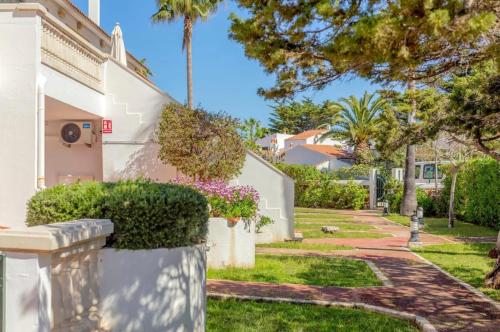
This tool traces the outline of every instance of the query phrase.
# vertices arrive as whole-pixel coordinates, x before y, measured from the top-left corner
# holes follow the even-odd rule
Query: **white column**
[[[38,81],[38,101],[37,124],[37,189],[45,189],[45,90],[46,78],[41,75]]]
[[[89,0],[88,3],[88,8],[89,12],[88,15],[91,20],[98,25],[100,25],[100,0]]]

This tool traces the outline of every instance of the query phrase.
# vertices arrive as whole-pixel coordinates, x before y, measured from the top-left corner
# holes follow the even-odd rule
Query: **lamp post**
[[[421,244],[419,236],[419,221],[418,216],[414,215],[412,217],[411,215],[410,232],[409,246],[413,245],[417,246]]]
[[[423,207],[418,207],[417,210],[417,216],[419,224],[419,227],[422,228],[424,227],[424,214]]]
[[[387,200],[386,199],[383,203],[383,216],[388,216],[390,212],[389,211],[389,204]]]

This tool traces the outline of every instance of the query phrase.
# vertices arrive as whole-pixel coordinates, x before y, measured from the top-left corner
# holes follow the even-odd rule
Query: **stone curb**
[[[384,286],[390,286],[390,287],[394,286],[394,285],[390,279],[376,266],[376,264],[369,260],[363,259],[359,259],[365,262],[371,269],[379,280],[383,283]]]
[[[472,292],[482,299],[488,302],[493,305],[496,309],[500,311],[500,303],[499,303],[487,296],[483,293],[477,289],[468,284],[456,277],[452,275],[448,272],[420,255],[410,250],[407,250],[427,264],[433,267],[468,290]],[[395,222],[389,219],[382,216],[378,216],[387,221],[404,227],[408,227]],[[459,242],[454,241],[444,238],[443,239],[453,243],[459,244]],[[443,238],[438,236],[436,237]]]
[[[421,259],[422,261],[436,269],[468,290],[472,292],[479,297],[487,302],[488,302],[493,305],[496,309],[500,311],[500,303],[499,303],[487,296],[483,293],[477,289],[463,281],[452,275],[451,274],[435,264],[423,257],[417,253],[410,251],[411,253]]]
[[[330,301],[308,300],[303,300],[278,297],[264,297],[241,295],[224,294],[220,293],[208,292],[207,297],[217,299],[240,299],[238,300],[273,302],[299,304],[309,304],[329,307],[333,306],[357,309],[359,308],[388,315],[394,317],[411,321],[423,332],[437,332],[437,329],[425,318],[417,315],[373,305],[357,302],[336,302]]]

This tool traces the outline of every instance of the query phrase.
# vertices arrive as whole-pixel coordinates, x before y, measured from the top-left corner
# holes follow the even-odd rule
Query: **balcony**
[[[55,23],[45,18],[42,20],[41,57],[42,63],[54,69],[99,92],[103,92],[103,65],[106,60],[106,55],[93,47],[79,36],[63,26],[57,27]]]

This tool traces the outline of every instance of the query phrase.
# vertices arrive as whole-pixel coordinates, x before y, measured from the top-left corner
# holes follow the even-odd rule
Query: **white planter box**
[[[99,289],[101,300],[100,310],[101,318],[101,325],[104,330],[120,332],[145,331],[152,332],[179,331],[204,331],[206,315],[206,246],[194,246],[169,249],[141,250],[126,250],[104,249],[100,251],[99,262]]]
[[[222,268],[230,266],[237,267],[254,267],[255,263],[255,222],[241,220],[235,223],[229,222],[223,218],[210,218],[208,226],[209,227],[207,241],[210,248],[207,255],[208,266],[212,268]]]

